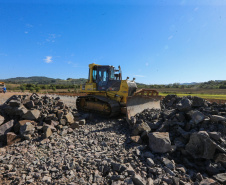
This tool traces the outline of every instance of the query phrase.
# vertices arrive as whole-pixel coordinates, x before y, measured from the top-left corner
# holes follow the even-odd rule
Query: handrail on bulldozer
[[[138,90],[138,91],[134,93],[134,96],[158,96],[159,95],[158,91],[149,89],[142,89]]]

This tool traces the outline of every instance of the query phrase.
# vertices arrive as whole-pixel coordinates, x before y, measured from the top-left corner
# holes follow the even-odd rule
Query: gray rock
[[[226,121],[226,117],[221,116],[217,115],[212,115],[211,117],[210,115],[210,120],[211,122],[215,122]]]
[[[215,160],[216,163],[220,162],[221,163],[225,164],[226,167],[226,154],[224,153],[220,153],[216,155]]]
[[[66,126],[67,121],[64,119],[60,119],[59,122],[59,124],[64,126],[65,124]]]
[[[153,160],[154,156],[151,152],[147,151],[148,152],[144,152],[143,155],[145,158],[152,158]]]
[[[79,119],[79,125],[85,125],[86,124],[86,120],[85,119],[81,119],[80,121]]]
[[[15,124],[13,129],[15,133],[19,134],[21,126],[25,125],[28,121],[29,122],[33,124],[31,125],[36,125],[37,123],[31,120],[21,120]]]
[[[5,123],[0,126],[0,139],[2,142],[2,140],[6,139],[6,134],[12,130],[14,124],[14,120],[10,120],[12,121],[9,121]]]
[[[70,127],[73,129],[81,127],[80,126],[78,122],[75,122],[70,125]]]
[[[63,118],[64,112],[62,110],[58,110],[57,112],[57,116],[59,120]]]
[[[153,179],[149,177],[147,181],[147,185],[154,185],[154,183]]]
[[[219,141],[221,137],[221,136],[219,132],[208,132],[209,135],[211,139],[216,140],[214,141]]]
[[[151,158],[147,158],[146,161],[149,166],[152,167],[156,164],[154,162]]]
[[[211,140],[207,132],[203,131],[199,131],[201,132],[196,132],[191,135],[189,142],[186,146],[186,151],[191,154],[194,158],[198,158],[213,159],[213,157],[215,153],[216,148],[216,144]]]
[[[35,128],[32,124],[31,122],[27,122],[23,125],[21,125],[20,130],[20,135],[25,139],[30,140],[31,139],[31,135],[34,133],[35,129]]]
[[[223,184],[226,184],[226,173],[222,173],[212,176],[218,181]]]
[[[135,185],[146,185],[146,182],[140,175],[136,174],[132,177],[132,180],[134,184]]]
[[[189,112],[194,123],[197,124],[201,122],[205,119],[205,115],[199,111],[195,110],[196,111],[191,111]]]
[[[187,97],[183,97],[178,103],[176,106],[178,110],[185,112],[189,111],[190,109],[191,111],[191,106],[192,104],[191,99],[190,101]]]
[[[115,171],[120,172],[122,167],[123,166],[119,163],[116,163],[112,162],[111,165],[112,165],[112,169]]]
[[[199,185],[218,185],[218,183],[214,180],[210,178],[205,178],[207,179],[203,179],[200,183]]]
[[[3,122],[4,123],[5,120],[3,116],[0,115],[0,126]]]
[[[47,138],[52,135],[52,131],[50,127],[48,126],[43,126],[43,138]]]
[[[30,100],[32,101],[27,102],[25,105],[25,107],[29,109],[34,108],[35,104],[34,105],[34,101]]]
[[[63,101],[59,100],[61,101],[58,101],[56,105],[59,106],[64,106],[64,105]]]
[[[127,168],[126,166],[126,172],[130,175],[135,175],[135,171],[131,165],[132,164],[127,163],[129,164],[126,164]]]
[[[166,167],[172,170],[176,169],[175,168],[175,163],[166,158],[162,158],[162,161]]]
[[[12,116],[16,115],[21,117],[29,111],[22,105],[18,107],[15,107],[12,109],[13,115],[10,116]]]
[[[7,145],[12,145],[12,144],[20,141],[22,139],[14,133],[12,132],[8,132],[7,135]]]
[[[156,153],[165,153],[170,151],[171,149],[171,142],[169,137],[169,133],[167,132],[152,132],[154,133],[149,133],[149,146],[152,151]]]
[[[44,176],[42,180],[42,182],[49,183],[51,183],[51,179],[52,181],[51,177],[47,176]]]
[[[131,136],[130,139],[135,143],[142,144],[142,141],[140,136]]]
[[[71,124],[72,123],[74,123],[74,117],[72,113],[70,111],[66,116],[65,114],[65,118],[67,122]]]
[[[206,107],[207,105],[206,100],[203,99],[199,97],[195,96],[194,96],[192,100],[192,107]]]
[[[40,114],[40,111],[36,109],[35,110],[31,110],[27,112],[27,113],[23,115],[23,119],[31,120],[35,120],[39,118]]]
[[[21,101],[19,100],[11,100],[9,103],[10,106],[13,107],[19,107],[21,105]]]
[[[147,132],[151,131],[151,129],[147,123],[146,122],[142,122],[142,123],[136,125],[132,132],[133,135],[138,135],[142,133],[143,131],[147,131]]]

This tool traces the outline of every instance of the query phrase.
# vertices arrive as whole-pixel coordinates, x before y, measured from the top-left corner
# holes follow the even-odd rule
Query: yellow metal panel
[[[91,92],[96,91],[96,87],[97,89],[96,84],[97,83],[87,83],[80,86],[80,92]],[[85,88],[82,87],[85,86]]]

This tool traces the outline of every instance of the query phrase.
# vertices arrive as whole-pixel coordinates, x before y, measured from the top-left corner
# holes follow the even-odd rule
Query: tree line
[[[138,84],[138,88],[153,88],[157,89],[166,88],[174,88],[187,89],[192,88],[209,89],[226,89],[226,81],[215,81],[211,80],[211,81],[200,83],[189,85],[191,84],[187,85],[186,85],[178,83],[169,84],[165,85],[156,85],[158,84],[150,85],[142,84]]]
[[[56,89],[68,89],[69,92],[71,88],[72,89],[76,90],[80,88],[80,85],[55,85],[51,84],[49,85],[33,84],[20,84],[20,86],[16,87],[14,87],[16,88],[11,90],[21,90],[23,92],[26,90],[28,90],[32,92],[40,92],[40,90],[51,90],[56,91]]]

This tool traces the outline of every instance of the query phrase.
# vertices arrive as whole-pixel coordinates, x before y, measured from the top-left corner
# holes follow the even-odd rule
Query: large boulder
[[[14,132],[18,134],[19,134],[21,126],[25,125],[28,121],[29,122],[33,124],[31,125],[36,125],[37,123],[31,120],[21,120],[15,124],[13,130],[14,128]]]
[[[147,132],[151,131],[151,129],[147,123],[146,122],[142,122],[139,124],[137,124],[133,130],[132,134],[134,135],[138,135],[142,133],[143,131],[147,131]]]
[[[16,107],[12,110],[14,110],[14,114],[21,117],[27,113],[29,111],[22,105],[18,107]]]
[[[31,120],[35,120],[39,118],[40,114],[40,111],[36,109],[35,110],[31,110],[27,112],[27,113],[23,115],[23,119]]]
[[[201,112],[197,110],[193,110],[195,111],[191,111],[188,113],[191,117],[191,118],[195,124],[197,124],[201,122],[205,119],[205,115]]]
[[[189,142],[186,146],[185,150],[195,158],[202,158],[209,159],[213,159],[215,152],[216,148],[216,144],[211,140],[207,132],[203,131],[198,131],[200,132],[196,132],[191,135]]]
[[[32,101],[28,101],[25,105],[28,109],[34,108],[35,104],[34,105],[34,101],[30,100]]]
[[[14,120],[10,120],[12,121],[9,121],[5,123],[0,126],[0,139],[1,141],[6,139],[6,134],[12,130],[10,129],[12,129],[14,124]]]
[[[52,135],[52,132],[51,127],[46,125],[47,126],[43,126],[43,138],[47,138]]]
[[[74,117],[72,113],[70,111],[69,113],[65,115],[66,121],[71,124],[72,123],[74,123]]]
[[[195,96],[194,96],[192,100],[192,107],[203,107],[207,106],[206,100],[205,100],[202,98]]]
[[[221,173],[213,176],[216,180],[225,185],[226,183],[226,173]]]
[[[20,141],[22,139],[20,137],[13,132],[8,132],[7,135],[7,145],[12,145],[12,144]]]
[[[9,103],[10,106],[13,107],[19,107],[21,105],[21,101],[18,99],[16,100],[11,100]]]
[[[29,140],[30,140],[33,133],[34,133],[35,129],[34,125],[30,122],[26,122],[25,124],[20,127],[20,134],[24,139]]]
[[[190,110],[191,110],[192,101],[187,98],[188,97],[183,97],[178,103],[176,106],[178,110],[183,111],[181,112],[186,112]]]
[[[167,132],[152,132],[154,133],[149,133],[148,138],[149,136],[149,146],[152,151],[156,153],[165,153],[170,151],[171,149],[171,142],[169,137],[169,133]]]

